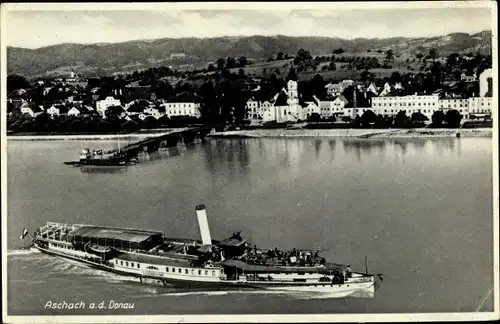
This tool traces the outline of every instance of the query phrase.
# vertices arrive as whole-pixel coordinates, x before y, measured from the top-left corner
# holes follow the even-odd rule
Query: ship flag
[[[21,240],[24,239],[25,236],[29,234],[28,230],[25,228],[24,228],[21,236],[20,237]]]

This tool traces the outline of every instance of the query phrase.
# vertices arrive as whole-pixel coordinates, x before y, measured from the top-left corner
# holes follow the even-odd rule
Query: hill
[[[322,37],[292,37],[279,35],[272,37],[261,36],[205,38],[165,38],[153,40],[140,40],[117,43],[85,44],[62,44],[33,49],[7,47],[7,62],[8,73],[15,73],[29,77],[54,74],[64,74],[72,71],[84,75],[103,75],[121,71],[131,71],[161,65],[205,67],[208,61],[214,61],[219,57],[235,57],[244,56],[258,62],[262,61],[279,52],[294,54],[301,48],[308,50],[313,55],[322,55],[332,53],[332,49],[341,48],[348,52],[361,52],[393,49],[396,55],[410,57],[420,52],[427,53],[429,48],[436,47],[442,56],[454,52],[464,53],[480,51],[485,54],[491,54],[491,31],[484,31],[476,34],[455,33],[443,36],[428,38],[406,38],[402,37],[382,39],[369,39],[361,38],[350,40]],[[186,57],[171,57],[171,54],[184,53]]]

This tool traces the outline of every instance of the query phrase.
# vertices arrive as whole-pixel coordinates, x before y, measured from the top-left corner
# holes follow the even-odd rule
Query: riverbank
[[[42,140],[46,141],[51,140],[64,140],[68,141],[73,140],[106,140],[129,139],[136,139],[141,140],[146,139],[151,137],[155,137],[165,135],[171,133],[175,131],[182,131],[187,128],[180,128],[178,129],[166,129],[146,131],[142,131],[134,133],[122,134],[80,134],[48,135],[39,134],[29,135],[24,135],[20,134],[14,135],[8,135],[6,139],[10,140],[33,141]]]
[[[322,130],[314,129],[275,129],[247,130],[218,132],[210,134],[211,137],[236,138],[251,138],[274,137],[328,137],[351,138],[428,138],[451,137],[492,137],[492,128],[460,129],[436,129],[423,128],[419,129],[326,129]]]

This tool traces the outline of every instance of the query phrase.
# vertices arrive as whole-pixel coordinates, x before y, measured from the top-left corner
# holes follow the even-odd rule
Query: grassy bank
[[[423,128],[421,129],[320,129],[271,129],[249,130],[218,132],[209,135],[213,137],[236,138],[234,137],[249,138],[274,137],[317,137],[362,138],[423,138],[446,137],[457,137],[457,133],[461,137],[492,137],[492,128],[462,129],[435,129]]]

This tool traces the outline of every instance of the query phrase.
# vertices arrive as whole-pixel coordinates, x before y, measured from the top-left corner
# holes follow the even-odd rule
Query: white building
[[[371,110],[373,111],[372,107],[351,107],[349,108],[344,108],[343,111],[343,115],[344,117],[348,117],[352,119],[355,119],[357,115],[361,117],[366,111]]]
[[[386,116],[395,116],[399,111],[406,110],[407,117],[416,112],[420,112],[430,119],[435,111],[439,109],[439,96],[435,94],[433,95],[421,95],[399,96],[375,97],[372,98],[372,109],[374,113]]]
[[[320,112],[319,112],[322,118],[328,118],[332,116],[337,116],[344,115],[344,107],[348,104],[348,100],[342,95],[336,97],[333,101],[321,101],[316,98],[318,100],[316,100],[318,104]]]
[[[57,116],[66,114],[68,113],[68,109],[66,106],[60,105],[53,105],[45,111],[47,112],[47,113],[53,117],[53,116]]]
[[[479,88],[480,90],[479,95],[480,97],[484,97],[488,91],[489,87],[489,82],[492,82],[492,69],[486,69],[480,74],[479,79]],[[491,84],[491,87],[493,87],[493,84]]]
[[[106,99],[98,101],[96,101],[96,109],[99,114],[104,118],[106,118],[106,112],[109,107],[114,106],[121,106],[121,103],[119,99],[115,99],[114,97],[108,96],[110,97],[106,97]]]
[[[252,120],[256,120],[259,119],[259,116],[262,117],[260,113],[261,113],[260,108],[260,102],[255,100],[253,98],[249,100],[248,100],[246,104],[246,110],[248,117],[248,119]]]
[[[304,115],[303,119],[307,119],[311,114],[315,113],[321,116],[321,111],[319,106],[314,102],[307,101],[306,104],[307,106],[302,108],[302,114]]]
[[[81,113],[81,111],[76,107],[72,107],[67,113],[68,116],[79,116]]]
[[[493,98],[491,97],[470,97],[472,98],[468,98],[468,108],[469,118],[491,116],[493,112],[492,108],[493,104]]]
[[[340,84],[336,84],[330,83],[326,85],[325,86],[326,90],[328,95],[332,97],[336,97],[340,95],[342,93],[343,89],[342,85]]]
[[[444,98],[439,100],[439,110],[441,110],[445,113],[449,110],[456,110],[461,114],[463,118],[468,119],[469,117],[469,99],[457,98]]]
[[[199,118],[201,116],[200,109],[200,104],[198,103],[189,102],[167,103],[167,102],[162,104],[165,108],[166,114],[168,117],[175,116],[190,116]]]
[[[22,114],[27,114],[31,116],[31,117],[35,117],[43,113],[43,109],[39,106],[33,103],[30,103],[26,102],[21,105],[20,110]]]
[[[306,119],[306,117],[302,107],[299,103],[298,90],[298,82],[291,80],[287,84],[287,89],[282,89],[280,93],[275,96],[273,104],[268,108],[263,111],[263,121],[266,122],[271,121],[275,121],[278,123],[289,122],[293,122]],[[286,102],[283,102],[283,98],[286,98]]]
[[[249,99],[246,104],[247,119],[250,120],[263,120],[264,112],[269,109],[272,105],[272,103],[266,100],[267,101],[257,101],[253,98]]]

